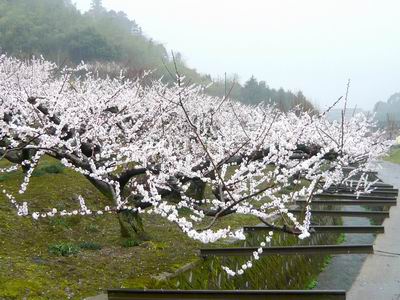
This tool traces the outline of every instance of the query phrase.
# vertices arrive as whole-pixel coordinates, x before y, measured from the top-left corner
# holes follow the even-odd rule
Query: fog
[[[252,75],[267,82],[269,86],[276,88],[282,87],[295,91],[300,90],[322,109],[345,93],[347,80],[351,78],[350,105],[370,109],[378,100],[386,100],[392,93],[400,91],[400,62],[398,58],[400,51],[400,2],[395,0],[372,1],[344,0],[329,1],[307,0],[281,0],[277,1],[263,0],[232,1],[222,0],[215,1],[207,0],[200,1],[174,0],[165,1],[157,0],[136,1],[118,0],[104,0],[103,4],[107,9],[121,10],[138,23],[147,35],[162,43],[169,49],[181,52],[189,66],[215,77],[222,76],[225,72],[238,74],[242,82],[246,80]],[[90,0],[75,0],[78,8],[85,10],[89,8]]]

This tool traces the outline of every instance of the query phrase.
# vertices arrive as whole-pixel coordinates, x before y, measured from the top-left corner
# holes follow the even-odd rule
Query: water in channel
[[[253,290],[262,289],[304,289],[313,287],[313,283],[327,263],[327,256],[322,254],[318,255],[279,255],[261,256],[259,260],[252,260],[253,267],[247,270],[243,275],[231,277],[221,267],[226,266],[236,271],[240,266],[247,262],[251,257],[247,256],[239,257],[208,257],[201,263],[195,267],[178,275],[164,284],[163,288],[178,289],[249,289]],[[337,244],[340,234],[336,233],[322,233],[314,234],[309,238],[304,240],[300,240],[295,236],[285,233],[275,232],[270,246],[318,245],[329,244]],[[240,242],[229,245],[226,247],[259,247],[260,243],[264,240],[269,231],[248,233],[249,236],[245,242]],[[342,221],[340,218],[327,217],[316,217],[312,220],[319,225],[340,225]]]
[[[316,288],[317,289],[327,290],[332,289],[349,290],[353,282],[357,276],[367,255],[368,254],[353,254],[351,255],[342,255],[334,256],[328,266],[322,271],[318,277]],[[343,244],[351,245],[360,244],[372,244],[376,236],[373,234],[345,234],[345,239]],[[343,225],[350,226],[368,226],[374,224],[380,224],[379,220],[370,220],[369,218],[357,217],[342,217]],[[356,206],[348,207],[344,206],[341,210],[352,211],[365,211],[367,208]]]

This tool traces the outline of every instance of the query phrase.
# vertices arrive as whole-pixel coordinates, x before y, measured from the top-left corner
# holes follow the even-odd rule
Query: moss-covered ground
[[[395,163],[400,164],[400,148],[398,147],[394,148],[393,148],[390,153],[389,156],[386,157],[385,160]]]
[[[189,239],[173,224],[152,215],[144,215],[144,224],[150,240],[138,246],[120,238],[119,226],[116,216],[112,214],[96,217],[57,217],[35,221],[27,217],[18,217],[7,198],[0,194],[0,299],[79,299],[101,293],[108,288],[150,288],[156,286],[156,276],[165,273],[171,273],[184,265],[197,259],[197,249],[201,247],[199,243]],[[104,207],[110,202],[101,194],[82,176],[68,169],[64,169],[54,160],[47,158],[41,161],[32,179],[27,191],[24,195],[18,195],[18,188],[23,178],[21,171],[0,176],[0,190],[5,189],[18,196],[18,201],[29,201],[31,210],[45,211],[54,207],[60,210],[80,207],[73,197],[80,194],[87,199],[87,205],[92,209]],[[231,224],[238,227],[244,224],[255,224],[258,220],[247,217],[227,217],[219,225]],[[8,164],[0,161],[0,169]]]

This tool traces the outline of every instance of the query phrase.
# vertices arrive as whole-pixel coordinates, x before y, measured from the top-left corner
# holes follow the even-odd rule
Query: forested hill
[[[171,56],[163,45],[144,35],[141,28],[134,20],[130,20],[125,13],[104,9],[101,0],[93,0],[90,11],[82,14],[70,0],[0,0],[0,51],[22,58],[42,55],[47,59],[60,63],[76,64],[82,61],[94,64],[103,71],[110,75],[117,74],[122,66],[126,69],[129,76],[136,76],[148,69],[156,70],[152,75],[158,78],[163,76],[164,80],[171,80],[168,70],[174,70]],[[180,54],[176,52],[175,59],[180,71],[186,75],[193,82],[201,84],[215,83],[207,90],[208,94],[221,96],[231,89],[230,96],[245,103],[256,104],[263,101],[270,101],[277,104],[282,110],[286,110],[298,104],[305,109],[313,109],[312,105],[301,92],[295,93],[281,89],[272,89],[264,82],[251,77],[243,86],[236,82],[231,90],[234,79],[222,80],[214,80],[208,75],[199,74],[196,70],[188,67],[182,59]]]

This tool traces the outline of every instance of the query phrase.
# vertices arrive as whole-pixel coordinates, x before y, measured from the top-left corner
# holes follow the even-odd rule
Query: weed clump
[[[100,244],[92,242],[83,242],[79,244],[79,246],[81,249],[88,250],[101,250],[102,248],[102,246]]]
[[[57,243],[59,244],[54,244],[49,246],[49,252],[54,255],[59,256],[70,256],[79,253],[80,249],[80,247],[76,245],[69,243]]]

